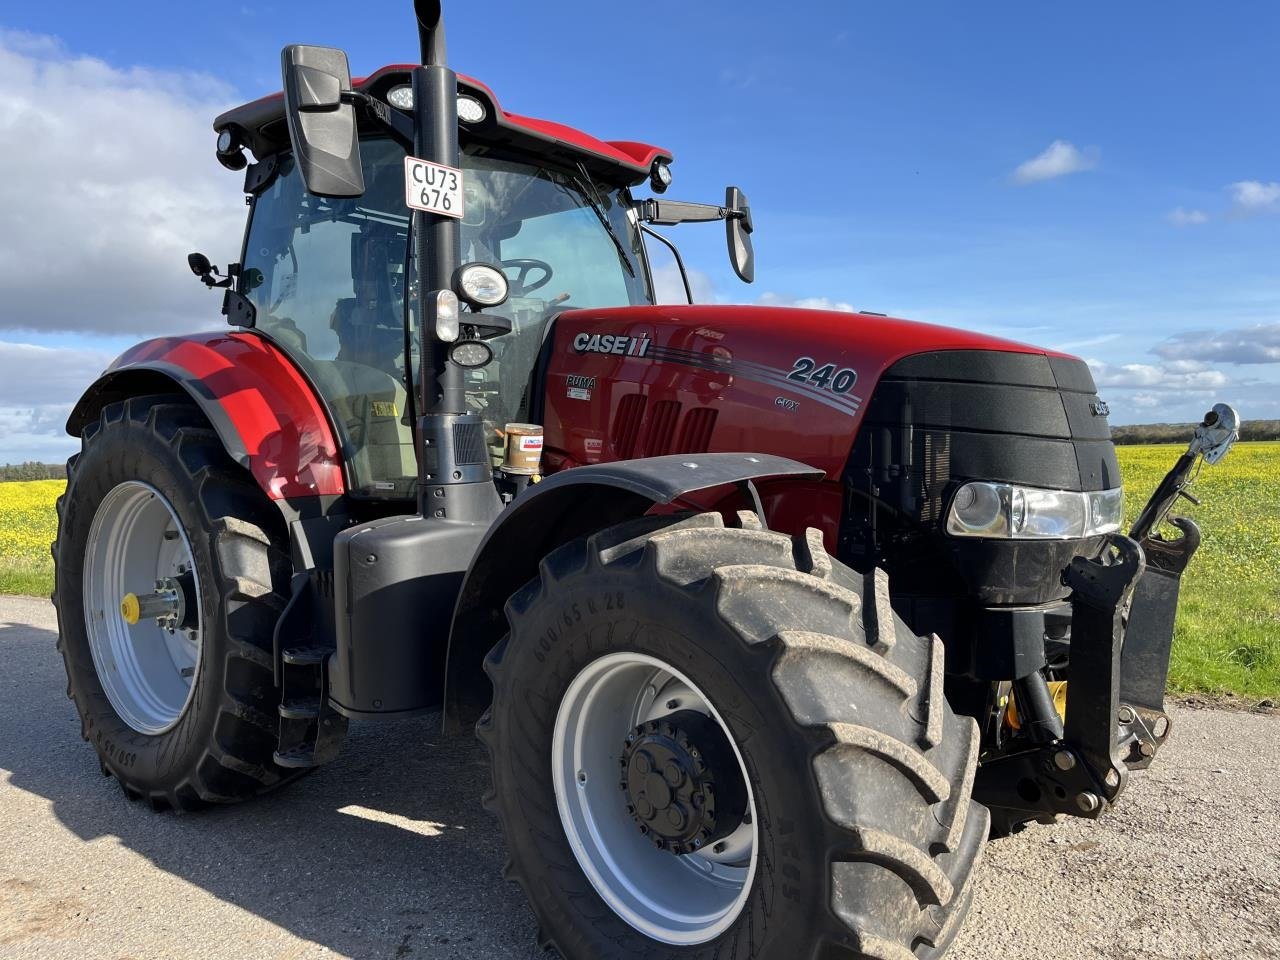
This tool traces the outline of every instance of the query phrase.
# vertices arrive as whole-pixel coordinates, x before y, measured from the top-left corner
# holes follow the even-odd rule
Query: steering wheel
[[[517,274],[512,283],[512,296],[522,296],[542,288],[550,281],[554,270],[546,261],[530,258],[517,258],[501,261],[501,265],[504,269],[508,268],[516,270]],[[541,271],[543,275],[531,283],[526,283],[526,279],[533,270]]]

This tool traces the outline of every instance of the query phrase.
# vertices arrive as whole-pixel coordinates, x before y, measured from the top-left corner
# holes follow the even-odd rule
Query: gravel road
[[[303,960],[307,958],[527,958],[543,956],[533,944],[534,924],[516,887],[502,882],[503,843],[478,802],[486,776],[481,752],[469,736],[442,739],[437,719],[356,725],[340,760],[279,794],[247,805],[188,815],[158,814],[126,800],[114,780],[102,777],[91,749],[83,742],[54,647],[55,619],[47,601],[0,597],[0,958],[91,960]],[[1038,828],[988,846],[973,910],[952,957],[956,960],[1194,960],[1280,957],[1280,717],[1177,708],[1173,740],[1153,770],[1137,776],[1122,808],[1101,823],[1073,822]]]

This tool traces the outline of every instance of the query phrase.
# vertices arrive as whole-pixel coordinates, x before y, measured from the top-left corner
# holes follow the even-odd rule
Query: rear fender
[[[109,404],[134,396],[181,389],[201,408],[232,458],[246,468],[271,500],[344,494],[346,487],[340,450],[321,400],[294,364],[272,343],[251,333],[209,333],[144,341],[125,353],[87,390],[70,414],[66,430],[75,437]]]
[[[447,654],[444,700],[447,716],[461,716],[464,707],[483,706],[489,688],[481,666],[486,653],[506,634],[505,600],[537,574],[540,560],[562,544],[645,514],[662,505],[674,505],[695,493],[767,478],[820,479],[824,472],[797,461],[765,454],[715,453],[667,456],[576,467],[554,475],[524,491],[491,526],[470,563],[454,613]]]

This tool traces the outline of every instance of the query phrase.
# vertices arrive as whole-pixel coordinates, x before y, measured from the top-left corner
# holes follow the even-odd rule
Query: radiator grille
[[[664,401],[655,402],[651,411],[644,449],[646,456],[659,456],[672,452],[672,444],[682,405],[677,401]]]
[[[634,456],[646,405],[646,397],[641,394],[628,394],[621,399],[616,413],[611,432],[612,443],[617,457],[621,459],[629,459]]]
[[[713,431],[719,412],[713,408],[693,408],[685,415],[679,438],[673,453],[703,453],[709,450]]]

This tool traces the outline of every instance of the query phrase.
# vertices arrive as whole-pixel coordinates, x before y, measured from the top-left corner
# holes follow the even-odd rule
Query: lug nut
[[[1119,722],[1126,724],[1133,722],[1136,716],[1134,711],[1128,706],[1121,706],[1118,713]]]

